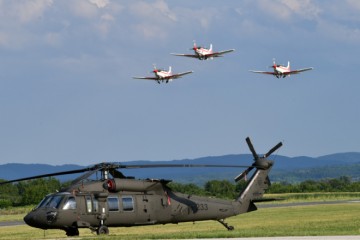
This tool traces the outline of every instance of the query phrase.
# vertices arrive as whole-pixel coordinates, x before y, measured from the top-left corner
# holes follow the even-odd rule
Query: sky
[[[360,49],[360,0],[328,0],[325,5],[321,0],[281,0],[167,1],[161,0],[139,1],[89,0],[0,0],[0,163],[44,163],[54,165],[71,164],[88,165],[106,161],[159,160],[189,159],[208,156],[249,153],[245,140],[249,135],[258,153],[264,153],[280,141],[285,144],[276,154],[292,157],[299,156],[315,157],[340,152],[360,152],[359,63]],[[174,56],[169,53],[189,53],[194,40],[203,47],[212,44],[215,51],[231,49],[237,50],[217,59],[205,61]],[[132,76],[149,76],[154,64],[162,69],[172,66],[173,72],[194,71],[194,73],[166,84],[158,84],[152,81],[134,80]],[[274,58],[277,63],[285,64],[290,60],[292,69],[314,66],[314,70],[282,79],[249,72],[249,70],[268,70]]]

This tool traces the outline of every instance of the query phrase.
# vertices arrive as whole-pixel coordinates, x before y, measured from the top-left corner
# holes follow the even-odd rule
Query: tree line
[[[4,208],[18,206],[34,205],[39,203],[47,194],[55,192],[65,186],[69,186],[69,183],[62,183],[55,178],[52,177],[21,182],[14,184],[10,184],[0,185],[0,208]],[[270,188],[265,192],[269,193],[300,193],[323,192],[360,192],[360,181],[352,181],[351,177],[343,176],[342,177],[322,180],[308,180],[298,183],[277,182],[271,184]],[[174,191],[192,195],[208,196],[212,196],[220,198],[235,199],[248,183],[244,181],[234,184],[227,180],[212,180],[205,183],[206,184],[202,187],[191,183],[187,184],[172,182],[167,185]]]

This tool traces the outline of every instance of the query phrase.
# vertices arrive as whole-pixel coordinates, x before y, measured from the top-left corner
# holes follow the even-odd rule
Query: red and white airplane
[[[230,52],[235,51],[235,49],[231,49],[217,52],[214,52],[212,48],[212,44],[210,44],[210,48],[200,47],[202,46],[197,46],[195,40],[194,42],[194,46],[189,50],[194,50],[194,53],[196,54],[183,54],[171,53],[172,55],[179,56],[189,57],[194,58],[198,58],[199,60],[203,60],[212,59],[215,57],[222,57],[222,55]]]
[[[271,66],[274,70],[271,72],[263,71],[259,71],[249,70],[252,72],[257,73],[268,74],[273,75],[278,78],[284,78],[291,75],[292,74],[298,74],[305,71],[311,70],[314,68],[312,67],[295,70],[291,70],[290,67],[290,63],[288,60],[288,65],[286,66],[280,65],[275,63],[275,60],[273,60],[273,65]]]
[[[132,77],[135,79],[156,80],[159,84],[162,82],[164,82],[168,83],[168,82],[173,80],[174,79],[180,78],[185,75],[188,74],[193,73],[193,71],[189,71],[181,73],[173,74],[172,72],[172,68],[170,65],[168,71],[162,70],[164,69],[158,69],[154,64],[154,70],[151,72],[153,72],[155,76],[153,77]]]

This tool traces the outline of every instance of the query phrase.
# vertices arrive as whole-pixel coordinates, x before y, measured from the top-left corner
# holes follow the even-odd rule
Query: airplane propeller
[[[245,179],[249,172],[255,168],[261,169],[265,169],[269,168],[272,164],[272,162],[266,159],[268,158],[268,157],[282,146],[282,142],[280,142],[272,148],[265,154],[261,157],[257,154],[249,137],[247,137],[246,140],[248,146],[254,158],[254,162],[252,166],[249,167],[243,172],[234,179],[237,182],[243,179]]]
[[[156,67],[156,64],[153,64],[153,70],[149,72],[151,73],[155,73],[159,71]]]

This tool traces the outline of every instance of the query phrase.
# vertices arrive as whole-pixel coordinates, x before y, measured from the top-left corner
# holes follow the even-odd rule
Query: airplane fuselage
[[[200,60],[204,60],[208,59],[208,55],[210,55],[214,52],[210,49],[202,48],[198,48],[194,47],[194,51],[197,56],[198,54],[198,56]],[[210,57],[211,59],[213,58],[211,57]]]
[[[286,67],[281,65],[275,65],[273,66],[275,75],[278,78],[282,78],[280,77],[284,78],[288,76],[289,76],[290,72],[291,72],[290,67]]]
[[[170,76],[171,76],[172,73],[167,71],[158,70],[154,70],[155,75],[158,79],[162,80],[160,79],[164,79]]]

